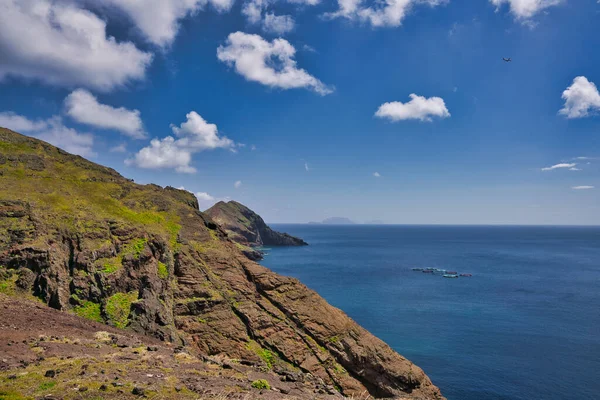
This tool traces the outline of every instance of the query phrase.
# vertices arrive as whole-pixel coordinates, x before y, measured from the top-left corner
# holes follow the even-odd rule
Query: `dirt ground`
[[[342,399],[337,393],[328,394],[326,389],[318,380],[303,374],[280,375],[232,360],[190,354],[185,348],[175,348],[170,344],[90,321],[49,308],[42,304],[0,295],[0,400],[39,399],[128,399],[133,398],[170,399],[262,399],[266,400],[301,399]]]

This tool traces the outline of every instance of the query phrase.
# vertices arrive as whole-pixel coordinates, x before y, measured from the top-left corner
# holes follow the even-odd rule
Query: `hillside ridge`
[[[332,390],[348,396],[368,393],[375,397],[425,399],[443,399],[442,395],[420,368],[411,363],[295,279],[281,276],[248,259],[220,226],[208,215],[199,211],[194,196],[186,191],[154,185],[138,185],[115,171],[67,153],[41,141],[0,128],[0,292],[21,298],[28,298],[82,317],[156,338],[207,357],[225,357],[275,373],[284,379],[292,373],[300,379],[316,379],[325,393]]]

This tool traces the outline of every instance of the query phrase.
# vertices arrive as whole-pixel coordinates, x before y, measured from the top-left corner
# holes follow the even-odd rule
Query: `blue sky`
[[[595,85],[600,85],[600,4],[593,0],[494,0],[488,1],[390,0],[387,8],[370,1],[282,0],[150,0],[145,7],[139,0],[106,0],[101,7],[87,0],[1,0],[0,15],[0,124],[45,140],[113,168],[138,182],[183,187],[198,194],[203,209],[222,199],[235,199],[258,211],[268,222],[304,222],[342,215],[358,221],[381,220],[390,223],[489,224],[600,224],[600,95]]]

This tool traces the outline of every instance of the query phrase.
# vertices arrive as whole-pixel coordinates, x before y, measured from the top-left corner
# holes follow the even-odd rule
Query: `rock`
[[[133,395],[140,396],[145,396],[145,390],[142,388],[138,387],[134,387],[131,392]]]
[[[216,204],[204,212],[228,232],[230,238],[241,245],[246,246],[299,246],[308,245],[302,239],[294,237],[288,234],[276,232],[269,227],[260,216],[245,206],[237,202],[233,201],[225,202],[221,201]],[[250,259],[255,259],[256,254],[249,253]]]
[[[46,371],[44,376],[48,378],[54,378],[56,375],[56,371],[54,370],[48,370]]]

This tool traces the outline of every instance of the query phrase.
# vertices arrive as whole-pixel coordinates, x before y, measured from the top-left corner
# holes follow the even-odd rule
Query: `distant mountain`
[[[309,222],[309,224],[316,224],[335,225],[351,225],[356,224],[355,222],[347,218],[343,217],[331,217],[326,219],[321,222]]]

